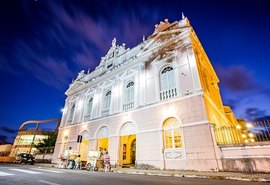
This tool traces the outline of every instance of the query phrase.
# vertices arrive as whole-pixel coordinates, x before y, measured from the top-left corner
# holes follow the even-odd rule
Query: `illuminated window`
[[[92,97],[90,98],[89,99],[87,102],[85,109],[85,117],[84,115],[85,120],[89,120],[91,118],[92,110],[93,102],[93,98]]]
[[[178,119],[172,118],[170,118],[165,121],[163,129],[164,129],[164,139],[165,149],[169,149],[182,148],[182,141],[181,132],[180,123],[176,120]]]
[[[160,96],[161,100],[168,99],[176,96],[177,95],[175,82],[174,69],[172,67],[168,66],[163,69],[160,74]]]
[[[75,102],[72,102],[70,106],[70,112],[69,110],[68,120],[67,120],[69,123],[72,122],[75,109]]]
[[[125,89],[125,100],[124,107],[123,105],[124,110],[132,108],[134,105],[134,82],[129,82]]]

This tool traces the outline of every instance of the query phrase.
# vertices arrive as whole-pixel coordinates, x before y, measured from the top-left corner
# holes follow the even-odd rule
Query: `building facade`
[[[102,57],[100,63],[94,71],[86,73],[82,70],[66,91],[67,96],[55,149],[53,162],[57,162],[69,147],[80,152],[82,160],[87,160],[88,151],[107,150],[111,158],[111,163],[118,165],[134,165],[138,167],[146,165],[161,169],[206,170],[221,170],[220,156],[217,150],[213,127],[219,127],[238,124],[231,110],[226,112],[221,99],[218,84],[219,80],[205,52],[188,19],[183,16],[181,20],[171,23],[166,19],[155,26],[153,34],[132,49],[126,48],[125,44],[117,45],[116,39],[112,40],[112,45],[106,56]],[[82,142],[78,145],[77,140],[78,135],[82,135]]]

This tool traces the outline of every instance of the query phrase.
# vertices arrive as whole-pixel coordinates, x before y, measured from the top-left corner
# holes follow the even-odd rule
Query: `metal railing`
[[[176,88],[172,88],[174,89],[171,89],[160,91],[160,99],[163,100],[172,98],[176,96],[177,96],[177,92]]]
[[[109,114],[109,109],[105,109],[107,110],[102,110],[101,115],[104,116],[108,116]]]
[[[233,144],[250,143],[259,142],[270,141],[270,122],[268,121],[262,121],[260,122],[249,122],[245,125],[241,127],[242,126],[230,126],[224,127],[214,128],[217,144]]]
[[[233,126],[227,126],[229,127],[225,127],[215,128],[215,133],[217,144],[228,144],[239,143],[243,143],[244,141],[242,137],[242,131]]]
[[[134,106],[134,102],[128,102],[130,103],[125,103],[123,106],[123,110],[127,110],[133,108]]]
[[[270,141],[270,122],[268,121],[263,121],[259,122],[255,122],[251,123],[251,127],[249,128],[249,132],[253,134],[254,136],[255,141]]]

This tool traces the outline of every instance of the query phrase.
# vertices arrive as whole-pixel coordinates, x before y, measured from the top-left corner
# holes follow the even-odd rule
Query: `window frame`
[[[104,111],[108,110],[109,112],[111,104],[112,93],[110,88],[109,90],[105,91],[106,93],[104,95],[103,99],[103,103],[102,110]]]
[[[168,65],[166,66],[165,66],[161,69],[159,77],[160,87],[160,91],[164,91],[176,88],[175,75],[175,70],[172,65]],[[169,69],[171,70],[168,70]]]
[[[86,105],[85,103],[84,110],[84,115],[83,119],[86,120],[86,121],[91,119],[92,117],[93,107],[93,103],[94,99],[92,95],[91,97],[90,94],[87,98]],[[91,103],[91,110],[89,110],[89,106],[90,100],[92,100]]]
[[[76,106],[76,100],[72,100],[74,101],[70,101],[68,114],[67,115],[67,119],[66,123],[68,124],[72,124],[74,119],[75,112]],[[72,113],[71,115],[71,110],[73,110]]]
[[[183,133],[181,125],[181,121],[179,124],[179,120],[178,120],[175,118],[169,118],[165,120],[163,124],[163,136],[164,148],[165,150],[169,150],[182,149],[184,145],[183,142]],[[175,119],[177,125],[175,126],[169,126],[167,121],[171,120],[169,119]],[[179,135],[175,134],[175,132],[179,132]],[[168,139],[168,135],[172,137],[169,139]],[[169,140],[172,142],[170,143],[166,142]],[[176,140],[179,140],[179,143],[176,143]],[[176,145],[179,145],[179,147],[176,147]],[[172,147],[167,147],[169,145]]]
[[[124,103],[126,104],[129,103],[134,102],[134,95],[135,85],[134,81],[129,81],[125,87],[125,99]]]

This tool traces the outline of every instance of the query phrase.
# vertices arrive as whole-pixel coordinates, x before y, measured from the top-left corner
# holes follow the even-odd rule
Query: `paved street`
[[[248,182],[242,181],[222,180],[193,178],[173,177],[148,176],[144,175],[121,174],[117,173],[92,172],[80,170],[73,170],[52,168],[42,167],[31,165],[0,164],[0,184],[3,185],[42,185],[76,185],[74,184],[87,185],[142,185],[189,185],[225,185],[254,185],[258,184],[262,185],[265,184],[269,185],[269,183]]]

